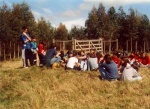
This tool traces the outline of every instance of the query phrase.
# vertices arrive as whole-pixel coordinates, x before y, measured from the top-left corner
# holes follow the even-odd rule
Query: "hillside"
[[[1,62],[0,65],[0,109],[135,109],[146,109],[150,108],[150,80],[149,82],[150,74],[150,68],[141,68],[140,73],[143,78],[143,81],[129,82],[125,82],[117,81],[111,82],[107,81],[103,81],[99,79],[99,71],[84,72],[67,70],[66,72],[63,68],[52,69],[42,68],[37,67],[21,68],[21,61],[12,61],[8,62]]]

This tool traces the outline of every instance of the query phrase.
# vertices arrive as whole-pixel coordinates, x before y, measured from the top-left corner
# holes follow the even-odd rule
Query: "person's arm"
[[[23,33],[26,37],[28,40],[29,41],[31,41],[31,38],[26,34],[28,33],[23,32]]]
[[[61,53],[59,51],[56,55],[57,58]]]
[[[87,57],[85,56],[81,56],[77,58],[82,60],[83,59],[87,59]]]

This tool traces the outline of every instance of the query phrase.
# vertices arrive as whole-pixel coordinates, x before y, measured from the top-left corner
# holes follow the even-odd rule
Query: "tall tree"
[[[98,18],[98,22],[97,35],[100,37],[105,39],[107,35],[106,32],[107,34],[107,26],[106,26],[108,22],[107,23],[108,19],[108,18],[105,8],[102,3],[100,3],[98,9],[97,14]]]
[[[123,7],[119,7],[117,15],[117,20],[119,28],[118,33],[118,37],[117,37],[119,41],[119,45],[121,45],[120,48],[120,49],[127,50],[126,46],[126,42],[128,38],[126,34],[127,33],[127,29],[125,28],[127,28],[126,23],[127,23],[126,18],[127,16],[124,10],[123,11]]]
[[[130,48],[131,46],[130,50],[133,51],[133,40],[137,39],[138,35],[138,26],[137,17],[135,12],[131,7],[129,10],[130,13],[127,17],[127,22],[128,32],[127,33],[131,43],[130,44]]]
[[[4,41],[8,41],[9,39],[9,42],[11,38],[12,39],[10,32],[11,34],[11,30],[9,26],[11,26],[9,24],[11,17],[11,11],[9,7],[8,9],[8,6],[4,3],[2,7],[0,9],[0,40]]]
[[[39,19],[37,25],[38,31],[36,32],[38,32],[37,36],[38,34],[38,39],[41,40],[43,40],[47,42],[52,42],[52,40],[54,37],[54,28],[52,27],[50,22],[46,22],[46,21],[42,16],[40,20]]]
[[[112,39],[116,39],[118,35],[117,33],[119,29],[119,26],[117,20],[117,14],[114,7],[110,7],[108,11],[108,17],[107,30],[108,30],[107,35],[108,37],[106,38]]]
[[[98,38],[99,37],[97,33],[98,24],[98,20],[97,11],[96,7],[93,7],[93,8],[90,13],[89,12],[88,18],[85,23],[86,31],[87,36],[88,34],[88,38],[93,39],[94,38]]]
[[[56,39],[63,40],[67,40],[68,38],[68,32],[65,25],[61,23],[60,23],[59,27],[56,29],[55,38]]]
[[[138,36],[138,41],[140,45],[143,45],[145,41],[146,46],[146,50],[149,51],[149,46],[148,42],[150,41],[150,37],[149,32],[150,34],[150,28],[149,30],[150,27],[149,20],[147,16],[146,15],[142,15],[140,18],[140,24],[138,28],[139,33],[138,34],[139,38]]]
[[[75,38],[76,39],[86,39],[86,37],[84,33],[85,29],[82,27],[79,28],[75,26],[72,28],[71,27],[71,31],[69,33],[69,39]]]

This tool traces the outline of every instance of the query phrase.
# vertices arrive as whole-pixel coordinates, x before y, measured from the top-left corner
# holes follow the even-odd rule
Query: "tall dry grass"
[[[107,81],[103,81],[99,79],[99,72],[88,72],[74,71],[68,70],[66,71],[62,68],[54,69],[50,69],[35,67],[31,67],[27,69],[21,68],[21,61],[15,61],[11,62],[6,62],[0,63],[0,109],[135,109],[150,109],[150,80],[149,82],[150,74],[150,69],[146,68],[139,69],[143,79],[142,81],[130,82],[125,82],[117,81],[111,82]]]

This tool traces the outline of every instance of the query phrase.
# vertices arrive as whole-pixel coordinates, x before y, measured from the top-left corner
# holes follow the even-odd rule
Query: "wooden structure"
[[[103,41],[103,47],[104,53],[109,53],[110,54],[114,49],[118,49],[118,39],[114,40],[107,40]]]
[[[100,39],[90,40],[78,40],[74,39],[73,42],[73,48],[72,46],[73,50],[86,50],[84,51],[89,52],[91,48],[94,49],[99,52],[103,53],[103,41],[100,37]]]
[[[87,53],[92,48],[96,49],[96,51],[100,51],[100,52],[105,54],[106,53],[113,53],[111,52],[115,49],[119,49],[122,50],[123,47],[122,46],[118,47],[118,43],[118,39],[114,40],[102,40],[100,37],[99,39],[89,40],[78,40],[74,39],[65,41],[59,40],[53,40],[53,43],[56,43],[58,48],[58,50],[62,51],[71,50],[85,50]],[[10,42],[12,41],[6,42],[1,42],[0,40],[0,61],[19,59],[21,58],[22,45],[20,40],[20,42]],[[144,41],[141,43],[135,40],[132,44],[130,40],[126,40],[124,43],[125,47],[124,46],[124,50],[129,51],[129,52],[133,50],[136,51],[149,51],[150,47],[149,45],[150,45],[148,40]],[[48,42],[47,41],[47,45],[50,45],[52,41]]]
[[[21,56],[21,51],[22,47],[20,43],[14,43],[10,41],[11,42],[3,43],[0,41],[0,61],[10,60],[18,58],[19,60]]]
[[[85,52],[89,52],[91,48],[92,48],[99,52],[104,53],[111,53],[111,52],[113,48],[114,47],[118,49],[118,39],[116,40],[111,40],[105,41],[100,38],[99,39],[89,40],[78,40],[74,39],[66,41],[54,40],[53,39],[53,43],[57,43],[55,44],[57,45],[59,50],[61,51],[70,50],[70,49],[73,50],[85,50]]]

